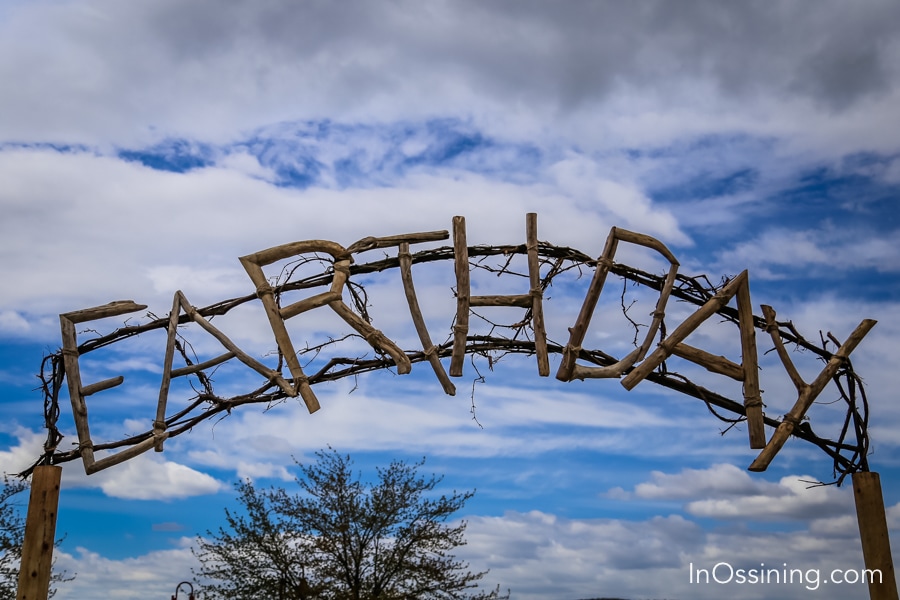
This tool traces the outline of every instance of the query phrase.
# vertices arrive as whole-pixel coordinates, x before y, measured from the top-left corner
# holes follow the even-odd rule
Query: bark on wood
[[[76,335],[74,324],[66,315],[60,315],[61,334],[63,345],[62,351],[68,389],[73,412],[73,417],[79,441],[79,448],[85,469],[94,462],[92,441],[90,435],[87,406],[81,393],[82,389]]]
[[[678,326],[659,346],[651,355],[620,381],[626,389],[631,390],[664,361],[671,354],[674,347],[681,342],[700,325],[720,308],[727,304],[730,299],[736,294],[738,289],[747,280],[747,271],[743,271],[723,288],[713,297]]]
[[[456,290],[457,304],[456,319],[453,328],[453,343],[449,373],[453,378],[462,376],[469,322],[470,280],[466,235],[465,218],[461,216],[454,216],[453,221],[454,266],[456,278]]]
[[[535,348],[538,365],[539,376],[546,377],[550,372],[549,358],[543,308],[543,290],[541,286],[540,267],[540,261],[538,253],[537,222],[537,213],[527,213],[526,218],[526,245],[528,262],[530,293],[532,300],[532,327],[534,334]]]
[[[35,468],[32,476],[30,496],[26,520],[16,600],[48,600],[53,560],[52,556],[56,538],[56,525],[62,468],[58,466],[42,465]]]
[[[399,253],[401,277],[411,317],[423,349],[427,356],[430,364],[445,393],[451,396],[455,395],[455,387],[444,368],[437,353],[438,349],[432,341],[419,305],[411,272],[411,257],[409,251],[409,242],[404,241],[399,244]]]
[[[898,600],[898,592],[891,550],[882,491],[879,474],[875,472],[857,472],[852,475],[852,483],[865,567],[869,572],[878,571],[868,584],[870,600]]]
[[[794,370],[797,383],[799,392],[798,398],[791,410],[787,413],[762,451],[749,467],[750,471],[765,471],[775,456],[802,420],[812,404],[843,363],[876,323],[874,320],[867,319],[862,321],[832,357],[821,372],[811,384],[806,384]],[[786,370],[789,364],[793,367],[782,344],[778,353],[783,361],[787,359],[785,366]],[[780,340],[776,330],[771,330],[771,335],[778,349]],[[769,311],[774,322],[774,313],[769,306]],[[779,341],[775,342],[777,336]]]
[[[738,289],[737,296],[737,303],[739,319],[739,329],[741,335],[744,403],[748,428],[749,445],[751,449],[760,449],[766,446],[766,437],[762,399],[759,384],[758,358],[754,323],[748,278]]]
[[[724,375],[738,381],[743,381],[744,377],[744,372],[741,366],[723,356],[715,355],[695,347],[682,343],[678,343],[672,349],[672,354],[700,365],[709,371],[718,374]]]
[[[347,247],[347,251],[354,254],[374,249],[400,246],[403,244],[414,244],[445,240],[449,238],[449,232],[445,230],[439,231],[406,234],[384,237],[366,237]]]
[[[77,323],[125,314],[146,309],[148,305],[137,304],[130,300],[124,300],[111,302],[105,305],[80,310],[67,313],[61,315],[73,323]]]
[[[658,331],[664,317],[666,304],[676,281],[679,265],[673,254],[658,240],[649,236],[613,227],[607,239],[602,255],[598,260],[596,270],[581,310],[573,327],[569,329],[570,338],[563,353],[563,357],[556,378],[566,382],[574,379],[619,377],[637,362],[643,359]],[[652,321],[641,345],[625,357],[612,365],[601,367],[586,367],[575,363],[608,273],[613,264],[619,241],[623,241],[646,247],[657,251],[670,261],[670,267],[655,308]]]
[[[278,347],[292,375],[294,386],[292,390],[285,390],[289,396],[295,396],[299,393],[311,414],[321,407],[311,387],[300,363],[274,297],[274,290],[268,283],[260,265],[255,260],[257,255],[248,255],[239,259],[249,277],[256,287],[257,295],[262,303],[274,335]],[[269,253],[263,255],[262,259],[267,259],[274,256],[282,257],[271,248]],[[307,243],[303,243],[302,248],[307,248]]]

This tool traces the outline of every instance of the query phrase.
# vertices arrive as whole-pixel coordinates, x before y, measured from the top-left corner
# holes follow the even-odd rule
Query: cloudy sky
[[[539,213],[539,239],[597,256],[612,225],[656,236],[674,252],[687,275],[706,273],[714,282],[748,268],[754,307],[768,303],[813,341],[824,330],[843,340],[864,317],[880,321],[852,356],[871,401],[872,469],[880,472],[896,549],[900,545],[900,410],[890,391],[900,387],[894,360],[900,328],[900,4],[889,0],[793,2],[379,2],[8,0],[0,2],[0,371],[0,469],[17,473],[38,456],[43,438],[41,396],[34,390],[42,356],[60,347],[58,313],[130,298],[165,316],[178,289],[196,306],[254,292],[236,257],[291,241],[321,238],[347,245],[363,237],[449,229],[453,215],[466,216],[470,244],[523,243],[525,213]],[[422,364],[404,378],[383,372],[317,387],[323,410],[311,416],[297,402],[242,409],[167,443],[166,448],[88,478],[77,461],[64,465],[58,565],[79,575],[57,597],[163,598],[191,574],[194,537],[222,524],[224,507],[234,507],[233,482],[249,477],[261,485],[293,485],[294,464],[328,445],[352,455],[363,472],[392,459],[427,459],[425,470],[443,475],[446,489],[478,489],[466,509],[469,543],[460,554],[517,598],[570,600],[600,596],[636,598],[865,598],[865,586],[807,581],[790,584],[691,584],[691,568],[776,566],[821,573],[863,568],[850,486],[809,488],[806,482],[832,479],[831,461],[816,447],[791,439],[765,474],[745,470],[754,457],[742,426],[729,431],[699,402],[643,383],[629,393],[614,380],[563,383],[538,377],[533,360],[509,357],[478,375],[470,362],[450,398]],[[82,361],[87,382],[123,373],[127,384],[89,398],[95,442],[146,430],[153,420],[165,342],[158,335]],[[365,279],[375,326],[410,350],[417,348],[396,273]],[[452,264],[414,270],[424,312],[436,342],[449,335],[454,309]],[[587,287],[585,278],[551,290],[546,305],[549,338],[564,344]],[[608,297],[585,345],[623,356],[632,342],[617,297]],[[275,346],[257,305],[217,325],[263,361]],[[797,395],[760,335],[761,381],[768,414],[779,419]],[[710,323],[694,344],[739,360],[739,342],[730,324]],[[843,414],[831,387],[809,413],[818,434],[835,437]],[[319,314],[291,326],[296,341],[343,335],[339,324]],[[259,380],[223,368],[216,381],[223,394],[247,393]],[[62,407],[63,450],[76,438],[70,410]],[[803,377],[813,380],[822,363],[797,353]],[[486,294],[506,292],[504,280],[478,279]],[[713,376],[708,386],[738,398],[734,384]],[[669,328],[691,310],[673,303]],[[169,404],[183,407],[190,395],[183,389]],[[125,318],[91,324],[108,332]],[[631,289],[641,311],[648,299]],[[625,258],[654,263],[638,251]]]

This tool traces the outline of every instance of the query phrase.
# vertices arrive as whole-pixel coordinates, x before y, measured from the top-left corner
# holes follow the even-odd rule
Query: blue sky
[[[652,235],[672,249],[687,275],[706,273],[713,281],[749,269],[753,305],[769,304],[813,341],[825,330],[843,340],[864,317],[880,321],[852,356],[871,401],[872,469],[881,473],[895,551],[900,538],[900,409],[891,398],[900,378],[892,363],[900,333],[900,109],[900,7],[891,1],[742,3],[584,2],[259,2],[66,0],[0,3],[0,276],[0,469],[17,473],[37,457],[43,438],[41,397],[35,390],[42,355],[60,347],[58,314],[127,297],[164,316],[178,289],[197,307],[254,291],[236,257],[295,240],[324,239],[347,245],[363,237],[450,229],[453,215],[466,216],[470,244],[524,243],[524,214],[539,213],[539,239],[597,256],[612,225]],[[701,402],[643,383],[629,393],[613,379],[565,383],[537,376],[533,358],[506,357],[474,387],[478,424],[470,415],[474,371],[469,364],[448,398],[424,364],[402,377],[383,372],[316,387],[323,409],[311,416],[297,403],[245,408],[166,443],[166,450],[88,477],[76,461],[64,466],[58,564],[79,576],[56,597],[163,598],[192,573],[191,544],[234,506],[233,482],[248,476],[261,485],[293,485],[294,464],[328,445],[352,455],[363,472],[396,458],[420,459],[452,489],[478,489],[466,509],[469,543],[459,554],[518,598],[571,600],[600,596],[636,598],[864,598],[864,585],[691,585],[688,567],[776,565],[828,571],[863,567],[849,486],[807,489],[806,480],[831,480],[831,461],[817,448],[792,438],[765,474],[745,470],[754,457],[742,426],[727,433]],[[81,366],[93,380],[124,373],[127,384],[88,399],[95,439],[114,439],[150,427],[165,342],[158,336],[132,341]],[[396,272],[360,279],[370,291],[374,324],[405,348],[418,348]],[[452,264],[417,266],[413,274],[433,339],[445,340],[455,311]],[[587,342],[615,356],[627,353],[632,339],[613,293],[602,299]],[[546,304],[548,337],[563,344],[584,296],[586,277],[552,287]],[[760,332],[761,381],[768,414],[779,419],[797,395]],[[216,324],[261,359],[275,347],[257,305]],[[730,326],[712,322],[696,333],[696,346],[739,359],[739,341]],[[809,413],[816,432],[834,438],[843,415],[830,388]],[[297,319],[294,340],[340,335],[342,324],[319,313]],[[221,369],[216,388],[242,394],[257,382],[243,370]],[[736,399],[735,385],[680,364],[679,370]],[[807,381],[815,377],[821,364],[800,352],[795,358]],[[620,261],[660,268],[651,256],[623,249]],[[489,294],[519,284],[483,276],[475,281]],[[76,439],[70,408],[59,419],[67,444]],[[630,288],[640,315],[651,311],[650,297]],[[670,328],[691,311],[677,302],[669,307]],[[200,335],[197,352],[216,352]]]

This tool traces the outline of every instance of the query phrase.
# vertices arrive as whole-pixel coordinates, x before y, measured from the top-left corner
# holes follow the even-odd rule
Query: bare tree
[[[240,600],[263,597],[279,600],[409,600],[498,600],[509,596],[500,594],[499,588],[482,592],[477,585],[487,572],[471,572],[467,563],[457,560],[450,552],[464,544],[465,521],[450,525],[446,522],[472,497],[473,491],[437,497],[432,493],[442,478],[420,476],[418,472],[425,460],[411,464],[396,460],[387,467],[377,469],[378,482],[370,485],[353,472],[350,457],[331,450],[318,452],[316,465],[300,466],[299,493],[291,494],[280,488],[257,490],[249,480],[236,485],[245,515],[226,510],[227,526],[198,539],[197,555],[202,565],[197,574],[207,597]]]

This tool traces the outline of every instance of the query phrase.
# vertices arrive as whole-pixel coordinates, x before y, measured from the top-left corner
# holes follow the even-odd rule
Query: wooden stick
[[[776,313],[772,307],[767,305],[760,305],[766,321],[766,326],[775,347],[777,353],[788,375],[798,392],[802,392],[807,385],[798,372],[785,347],[776,321]]]
[[[168,395],[171,382],[178,324],[180,314],[182,293],[178,290],[174,296],[167,326],[167,339],[164,357],[163,373],[158,396],[157,410],[153,428],[155,436],[165,431],[166,427],[165,417]],[[165,446],[161,440],[155,447],[155,452],[162,452]]]
[[[758,356],[748,277],[738,289],[736,296],[739,320],[739,328],[741,336],[744,404],[748,428],[749,445],[751,449],[763,449],[766,444],[766,437],[763,408],[763,404],[759,382]]]
[[[170,435],[166,430],[126,449],[96,461],[86,468],[86,473],[90,475],[129,460],[161,444]]]
[[[470,298],[469,305],[473,307],[498,307],[503,306],[527,308],[531,308],[533,304],[533,298],[531,294],[522,294],[520,295],[494,295],[472,296]]]
[[[456,322],[453,327],[454,334],[449,373],[451,377],[462,377],[469,323],[470,289],[470,281],[466,235],[465,217],[459,216],[453,216],[453,231],[454,263],[457,286],[456,294],[457,302]]]
[[[49,593],[55,537],[62,468],[58,466],[42,465],[35,467],[32,476],[30,495],[25,526],[20,568],[18,577],[17,600],[47,600]]]
[[[248,355],[242,350],[223,333],[206,320],[187,300],[179,290],[176,294],[179,298],[182,309],[192,320],[216,339],[239,360],[268,379],[273,381],[287,394],[297,395],[292,387],[282,376],[279,372],[270,368]]]
[[[347,251],[354,254],[374,249],[383,248],[420,243],[445,240],[449,238],[449,232],[445,230],[429,232],[406,234],[384,237],[366,237],[350,245],[347,249]]]
[[[528,260],[530,294],[532,301],[531,307],[532,311],[532,327],[534,334],[535,348],[537,359],[539,376],[545,377],[549,376],[550,370],[546,331],[543,309],[543,291],[541,286],[540,269],[540,262],[538,252],[537,223],[537,213],[526,213],[526,245]]]
[[[714,355],[698,348],[682,343],[678,343],[672,349],[672,354],[700,365],[711,372],[727,376],[738,381],[744,381],[744,371],[741,366],[723,356]]]
[[[219,356],[203,362],[171,370],[171,377],[174,378],[183,376],[205,370],[227,361],[235,357],[234,353],[230,351]]]
[[[664,361],[671,354],[674,347],[681,342],[715,312],[727,304],[747,278],[747,271],[745,270],[725,286],[712,298],[690,316],[676,328],[667,339],[660,343],[657,349],[645,360],[621,380],[621,384],[627,389],[631,390]]]
[[[586,297],[574,326],[570,330],[570,338],[563,352],[563,358],[556,377],[564,382],[574,379],[619,377],[637,362],[643,359],[657,333],[665,315],[665,308],[674,286],[678,272],[679,264],[674,256],[663,243],[649,236],[614,227],[608,237]],[[607,275],[617,251],[619,240],[647,247],[658,252],[670,261],[670,267],[655,308],[651,324],[640,346],[624,358],[611,365],[600,367],[589,367],[576,365],[576,360],[601,293]]]
[[[85,470],[94,462],[93,447],[90,435],[87,406],[81,392],[82,388],[78,355],[76,334],[74,323],[63,313],[60,317],[61,333],[63,345],[62,351],[64,366],[75,426],[79,441],[79,448]]]
[[[324,252],[331,255],[337,260],[348,259],[352,261],[349,251],[335,242],[324,240],[304,240],[285,244],[264,250],[239,258],[242,264],[248,262],[261,267],[286,258],[306,253]]]
[[[575,324],[569,329],[570,335],[569,340],[564,349],[562,359],[556,375],[557,379],[561,381],[571,381],[575,369],[576,359],[580,351],[584,338],[604,285],[618,242],[616,234],[617,228],[612,227],[608,236],[602,254],[598,259],[596,268]]]
[[[83,397],[87,397],[101,391],[115,387],[122,384],[124,381],[124,377],[120,375],[115,377],[81,387],[81,394]]]
[[[403,286],[412,319],[424,351],[427,356],[429,362],[445,393],[451,396],[455,395],[455,387],[445,370],[437,354],[437,347],[433,344],[418,302],[411,271],[411,256],[409,250],[409,242],[404,241],[399,244],[399,251],[398,255]]]
[[[868,583],[870,600],[898,600],[898,593],[891,550],[882,491],[879,474],[874,472],[857,472],[852,474],[852,483],[865,567],[872,577]]]
[[[846,341],[831,358],[819,375],[811,384],[804,384],[792,409],[787,413],[762,451],[749,467],[751,471],[765,471],[775,456],[804,417],[809,408],[846,359],[876,323],[876,320],[866,319],[861,322]]]
[[[257,290],[257,295],[262,303],[280,351],[285,360],[292,375],[295,389],[285,392],[290,396],[294,397],[299,393],[311,414],[320,408],[318,400],[308,382],[308,378],[303,371],[282,317],[275,301],[273,288],[269,285],[261,266],[254,261],[256,255],[248,255],[239,259],[241,263]],[[261,257],[266,260],[272,256],[280,256],[273,248]]]
[[[105,305],[84,309],[62,314],[67,319],[73,323],[77,323],[130,313],[140,310],[146,309],[148,305],[137,304],[130,300],[123,300],[111,302]]]

